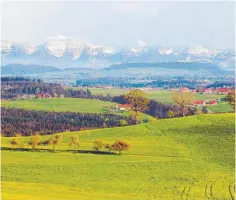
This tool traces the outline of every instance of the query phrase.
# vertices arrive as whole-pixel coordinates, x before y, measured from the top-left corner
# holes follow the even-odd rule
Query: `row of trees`
[[[12,152],[14,148],[22,148],[26,145],[31,147],[34,152],[37,147],[38,149],[38,146],[51,146],[53,151],[55,152],[56,148],[56,147],[62,140],[62,136],[60,135],[56,135],[53,137],[48,138],[50,139],[45,140],[41,140],[41,137],[39,133],[32,135],[30,139],[26,144],[22,143],[21,139],[21,135],[20,134],[16,134],[16,135],[10,142],[10,143],[12,147]],[[69,144],[70,146],[70,143]]]
[[[120,155],[121,153],[121,152],[125,150],[129,150],[131,145],[126,142],[118,140],[111,144],[109,143],[105,143],[104,141],[100,140],[96,140],[93,142],[94,146],[93,144],[93,149],[96,149],[94,150],[99,151],[104,148],[108,150],[110,152],[112,151],[119,152]]]
[[[30,95],[34,95],[38,93],[48,93],[52,96],[59,95],[61,94],[65,95],[66,93],[65,89],[59,84],[57,83],[46,83],[39,79],[33,79],[21,77],[2,77],[1,80],[1,98],[4,99],[11,99],[24,94]]]
[[[6,108],[2,107],[1,110],[1,134],[4,136],[13,136],[18,133],[24,136],[28,136],[37,133],[44,135],[67,131],[77,131],[87,129],[122,126],[136,124],[135,120],[130,117],[120,115],[110,114],[88,113],[62,112],[51,112],[43,111],[29,110],[14,108]]]
[[[25,147],[25,145],[32,147],[32,151],[35,151],[38,147],[42,146],[51,147],[52,151],[56,152],[56,146],[57,146],[61,143],[62,139],[62,135],[57,135],[49,137],[47,140],[41,140],[41,136],[37,133],[37,134],[32,135],[30,139],[26,144],[22,143],[20,134],[17,134],[10,142],[10,143],[12,147],[12,151],[16,148],[20,148]],[[99,151],[103,148],[108,149],[110,153],[112,151],[118,152],[120,155],[122,151],[130,149],[130,145],[127,143],[123,141],[118,140],[111,144],[103,142],[104,141],[99,140],[95,140],[93,143],[93,148],[94,150]],[[70,147],[77,153],[80,146],[80,143],[79,136],[71,136],[69,139],[68,146]]]

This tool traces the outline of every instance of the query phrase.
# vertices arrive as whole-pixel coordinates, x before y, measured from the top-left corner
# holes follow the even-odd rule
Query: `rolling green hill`
[[[104,106],[109,106],[114,105],[114,103],[97,100],[90,99],[70,98],[51,98],[47,99],[36,99],[24,100],[6,101],[2,101],[2,106],[7,107],[12,107],[28,109],[40,110],[51,111],[64,112],[62,111],[77,112],[85,112],[102,113],[104,110]]]
[[[158,120],[152,120],[147,124],[116,128],[90,130],[86,131],[61,133],[63,141],[57,148],[56,153],[41,150],[36,152],[28,151],[2,151],[2,196],[3,200],[14,199],[21,200],[25,199],[50,200],[72,200],[76,199],[87,200],[99,200],[107,199],[122,200],[131,199],[135,200],[176,199],[187,199],[191,200],[206,199],[232,199],[231,196],[234,192],[234,141],[234,114],[213,114],[211,115],[199,115],[181,118]],[[68,144],[69,138],[76,135],[80,136],[81,150],[91,150],[93,141],[97,139],[112,142],[118,139],[127,141],[131,146],[131,150],[120,155],[113,155],[75,154],[63,150],[69,149]],[[11,138],[2,138],[2,147],[10,147]],[[29,138],[22,137],[21,142],[26,143]],[[40,137],[45,139],[50,136]]]
[[[22,100],[2,101],[0,106],[9,108],[10,107],[27,109],[32,110],[42,110],[46,111],[65,112],[78,112],[99,113],[104,113],[108,111],[105,107],[109,106],[118,105],[117,103],[91,99],[73,98],[50,98],[46,99],[38,99]],[[143,113],[138,113],[140,114],[140,118],[143,122],[147,122],[148,118],[154,118],[149,115]],[[127,116],[131,115],[131,112],[115,111],[114,110],[113,114],[118,114],[122,115]]]

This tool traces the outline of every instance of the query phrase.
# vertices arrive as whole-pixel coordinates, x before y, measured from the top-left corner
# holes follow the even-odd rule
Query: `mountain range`
[[[99,69],[108,67],[115,64],[132,63],[163,63],[167,62],[208,63],[217,64],[220,68],[228,70],[234,69],[235,63],[235,50],[216,50],[196,45],[189,46],[173,47],[169,48],[157,46],[156,45],[136,48],[130,47],[111,47],[93,44],[84,40],[76,39],[53,39],[55,40],[50,40],[40,45],[32,46],[34,45],[25,45],[4,41],[1,42],[1,53],[2,65],[13,64],[25,64],[42,65],[53,66],[61,68],[85,67]]]

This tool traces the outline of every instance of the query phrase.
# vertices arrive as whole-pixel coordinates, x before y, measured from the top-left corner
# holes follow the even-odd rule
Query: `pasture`
[[[23,100],[3,101],[1,102],[2,106],[7,107],[11,107],[27,109],[40,110],[48,111],[67,112],[65,111],[72,112],[84,112],[99,113],[103,113],[104,111],[104,107],[107,106],[111,106],[115,104],[116,103],[102,101],[98,100],[89,99],[73,98],[49,98],[47,99],[37,99]]]
[[[191,200],[208,199],[218,199],[231,200],[234,193],[234,163],[235,159],[234,148],[234,129],[235,121],[234,114],[212,114],[210,115],[198,115],[181,118],[158,120],[151,120],[149,123],[125,127],[90,130],[77,132],[68,132],[60,133],[63,137],[62,143],[57,148],[55,153],[44,150],[51,147],[42,147],[43,149],[33,152],[25,145],[27,151],[7,150],[2,150],[2,200],[23,200],[27,199],[48,200],[101,200],[107,199],[122,200],[130,199],[137,200],[168,200],[187,199]],[[77,154],[69,152],[68,141],[71,136],[80,136],[80,150],[92,150],[92,141],[100,139],[110,143],[118,139],[126,141],[131,144],[131,149],[121,155],[113,155]],[[2,138],[2,148],[11,148],[10,142],[12,138]],[[22,136],[21,142],[26,143],[30,138]],[[41,139],[46,139],[50,136],[42,136]]]

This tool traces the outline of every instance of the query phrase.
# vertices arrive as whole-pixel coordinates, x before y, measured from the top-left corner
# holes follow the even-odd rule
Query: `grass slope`
[[[103,111],[104,106],[109,106],[114,105],[114,103],[97,100],[90,99],[70,98],[52,98],[48,99],[38,99],[24,100],[6,101],[2,101],[2,106],[7,107],[12,107],[28,109],[41,110],[50,111],[65,112],[63,111],[76,112],[85,112],[102,113]]]
[[[63,142],[58,148],[58,152],[52,153],[44,151],[38,152],[2,151],[2,196],[4,200],[22,199],[69,200],[77,199],[88,200],[112,199],[117,200],[132,199],[136,200],[173,199],[197,199],[231,199],[229,189],[233,194],[234,172],[234,114],[215,114],[213,115],[202,115],[156,121],[152,121],[146,124],[125,127],[61,133],[63,137]],[[70,152],[59,152],[68,148],[69,136],[80,135],[81,149],[91,149],[93,140],[100,139],[110,142],[119,139],[125,140],[131,144],[131,150],[121,156],[115,155],[103,155],[81,154],[76,155]],[[2,138],[2,147],[10,147],[9,143],[12,138]],[[22,142],[26,142],[28,138],[21,138]],[[49,137],[44,135],[44,139]]]
[[[112,102],[109,102],[91,99],[73,98],[51,98],[47,99],[39,99],[21,100],[3,101],[1,102],[1,106],[5,107],[24,108],[22,109],[39,110],[49,111],[62,112],[78,112],[99,113],[105,113],[106,111],[105,106],[111,106],[117,103]],[[140,112],[140,120],[144,122],[145,122],[150,118],[154,118],[149,115]],[[119,111],[115,112],[111,112],[114,114],[119,114],[125,116],[129,116],[133,113],[130,112]]]

